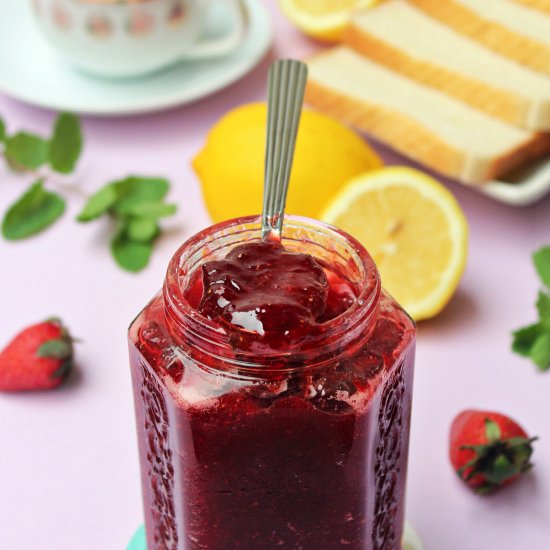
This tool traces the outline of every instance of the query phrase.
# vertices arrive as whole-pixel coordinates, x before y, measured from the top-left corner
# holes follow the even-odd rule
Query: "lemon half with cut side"
[[[333,42],[341,39],[343,32],[350,20],[354,11],[370,7],[380,0],[279,0],[280,9],[294,25],[307,34],[319,39]]]
[[[416,321],[433,317],[443,309],[455,292],[465,268],[467,255],[468,229],[466,218],[454,196],[440,183],[419,171],[404,167],[387,167],[353,178],[329,203],[322,214],[323,220],[341,228],[357,238],[368,250],[379,268],[383,285]]]

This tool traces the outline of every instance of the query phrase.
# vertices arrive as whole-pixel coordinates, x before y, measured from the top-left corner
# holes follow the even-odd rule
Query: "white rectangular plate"
[[[524,206],[532,204],[543,198],[546,194],[550,192],[550,157],[546,157],[516,171],[502,179],[493,181],[474,188],[496,200],[514,206]]]

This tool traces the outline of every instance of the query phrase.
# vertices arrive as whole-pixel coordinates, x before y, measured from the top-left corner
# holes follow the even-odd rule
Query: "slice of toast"
[[[535,134],[507,124],[433,89],[417,83],[367,59],[347,47],[339,46],[315,56],[309,60],[309,79],[306,97],[309,103],[323,111],[363,130],[407,156],[443,174],[468,183],[480,183],[497,177],[529,160],[550,150],[550,137],[546,134]]]
[[[538,11],[526,7],[512,0],[408,0],[414,5],[458,32],[482,44],[488,48],[521,64],[543,73],[550,74],[550,18],[543,15]]]
[[[417,81],[440,90],[507,122],[533,130],[550,130],[550,78],[535,72],[491,51],[474,41],[455,32],[404,0],[389,0],[373,8],[359,13],[353,19],[344,38],[345,42],[369,58]]]
[[[524,5],[528,7],[540,10],[546,12],[550,14],[550,0],[515,0],[516,2]]]

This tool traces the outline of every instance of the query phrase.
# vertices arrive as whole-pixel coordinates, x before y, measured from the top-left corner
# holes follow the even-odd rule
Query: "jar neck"
[[[230,344],[229,336],[220,325],[204,317],[188,302],[187,291],[193,276],[202,263],[224,257],[233,246],[260,239],[260,219],[256,217],[243,218],[222,223],[209,228],[193,237],[178,250],[169,265],[163,289],[166,322],[174,342],[184,353],[205,358],[215,359],[216,368],[224,371],[238,369],[240,373],[247,370],[254,376],[269,367],[270,375],[276,370],[285,371],[315,367],[335,361],[342,355],[369,338],[377,322],[381,289],[378,271],[372,259],[364,248],[352,237],[337,229],[313,220],[287,215],[282,238],[283,246],[288,249],[310,254],[348,282],[356,294],[356,300],[345,312],[331,320],[321,324],[313,334],[304,338],[284,353],[269,352],[253,353],[234,349]]]

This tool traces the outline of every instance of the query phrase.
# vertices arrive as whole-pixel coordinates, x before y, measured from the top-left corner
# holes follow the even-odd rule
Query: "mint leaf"
[[[177,206],[174,204],[169,204],[158,201],[159,202],[126,202],[126,206],[117,205],[117,210],[120,214],[138,217],[144,217],[157,219],[174,215],[177,210]]]
[[[113,256],[120,267],[131,272],[138,272],[147,266],[152,252],[153,246],[153,242],[136,242],[129,239],[125,231],[121,231],[114,238],[111,243],[111,249]]]
[[[40,232],[48,227],[61,217],[65,209],[65,203],[62,197],[57,194],[48,191],[44,189],[43,183],[40,179],[30,187],[8,210],[2,222],[2,233],[5,238],[9,240],[17,240],[26,238]]]
[[[1,118],[0,121],[0,142],[3,142],[6,138],[6,130],[4,121]]]
[[[149,242],[156,238],[160,232],[160,230],[157,224],[154,220],[146,218],[141,219],[133,219],[128,222],[126,229],[127,235],[130,240],[138,242]]]
[[[114,183],[120,198],[114,207],[115,211],[120,214],[125,214],[138,204],[161,201],[166,195],[169,189],[169,182],[163,178],[155,178],[131,176],[125,179]]]
[[[539,336],[544,333],[544,327],[539,323],[537,323],[518,330],[512,333],[513,337],[512,350],[518,354],[526,357],[530,357],[531,350],[535,342]]]
[[[53,135],[49,143],[49,162],[51,167],[56,171],[63,174],[71,173],[74,169],[81,153],[83,141],[80,122],[79,118],[74,115],[67,113],[62,113],[57,117],[54,127]]]
[[[546,332],[538,336],[530,352],[530,356],[533,361],[539,368],[539,369],[544,371],[550,369],[550,332]]]
[[[83,222],[87,222],[96,219],[107,212],[111,208],[112,208],[118,199],[118,195],[115,185],[109,184],[102,188],[89,198],[83,209],[77,218],[78,221]]]
[[[4,153],[9,163],[16,167],[32,170],[35,170],[46,163],[48,159],[48,142],[38,136],[24,132],[19,132],[13,136],[5,139],[5,149]]]
[[[550,295],[543,292],[539,292],[538,299],[536,304],[539,316],[540,322],[545,328],[546,330],[550,331]]]
[[[533,258],[536,269],[541,279],[546,287],[550,288],[550,246],[542,248],[535,252]]]

